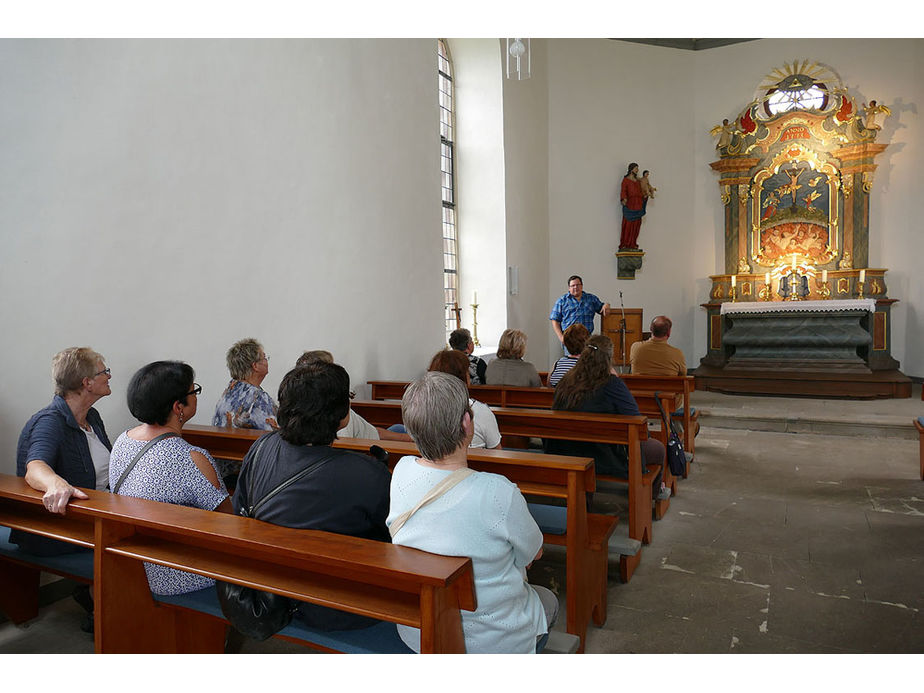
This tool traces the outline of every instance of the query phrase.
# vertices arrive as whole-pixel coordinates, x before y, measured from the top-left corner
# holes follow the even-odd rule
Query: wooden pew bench
[[[596,474],[596,479],[627,485],[629,538],[643,544],[650,544],[652,531],[652,487],[662,467],[651,467],[642,471],[640,441],[648,438],[647,419],[643,416],[621,416],[535,409],[492,408],[501,434],[506,435],[621,444],[627,445],[629,453],[629,477],[625,479]],[[386,427],[401,422],[401,403],[364,400],[351,400],[351,409],[374,425]],[[627,582],[637,566],[641,556],[640,548],[634,554],[629,550],[635,546],[625,548],[620,553],[620,577]]]
[[[344,651],[393,651],[398,645],[396,623],[420,628],[422,652],[464,652],[460,609],[473,610],[476,606],[471,559],[439,556],[405,547],[329,533],[281,527],[241,517],[87,490],[88,500],[70,502],[66,516],[52,516],[42,509],[41,495],[16,477],[0,474],[0,523],[94,548],[95,648],[97,652],[136,653],[223,652],[227,624],[215,611],[211,589],[185,597],[151,597],[142,562],[152,562],[387,621],[368,630],[319,634],[297,624],[280,636],[318,649]]]
[[[530,509],[543,531],[545,543],[565,547],[566,573],[565,597],[566,603],[566,631],[582,639],[579,651],[583,651],[589,621],[602,626],[606,618],[608,544],[617,522],[616,517],[587,513],[586,494],[596,490],[592,459],[502,450],[469,449],[468,464],[473,469],[502,475],[514,482],[525,495],[551,500],[564,506],[530,503]],[[226,459],[241,460],[252,445],[264,432],[251,430],[195,425],[186,425],[183,437],[192,444],[205,448],[212,454]],[[420,455],[414,443],[398,441],[351,439],[338,439],[333,446],[366,453],[373,442],[388,451],[391,468],[405,455]]]
[[[913,422],[919,434],[919,444],[920,448],[919,452],[920,460],[920,475],[922,480],[924,480],[924,417],[917,417]]]
[[[666,410],[672,417],[683,424],[684,436],[683,444],[686,452],[695,454],[695,436],[698,414],[691,404],[691,394],[695,389],[695,378],[691,376],[647,376],[622,373],[621,378],[638,401],[639,393],[659,392],[665,395],[673,395],[676,400],[673,408]],[[555,388],[523,388],[498,385],[469,385],[472,397],[490,406],[538,408],[551,408]],[[408,383],[400,381],[367,381],[371,388],[370,398],[374,400],[400,400]],[[656,407],[652,410],[641,412],[660,422],[660,413]]]
[[[472,397],[492,407],[552,409],[555,390],[551,388],[521,387],[497,385],[468,386]],[[631,391],[642,414],[651,421],[660,423],[655,433],[666,449],[670,432],[668,423],[662,420],[661,410],[658,406],[658,399],[665,413],[673,411],[679,397],[675,392],[660,392],[640,389]],[[371,386],[373,400],[400,400],[408,383],[397,381],[368,381]],[[676,480],[670,469],[666,457],[662,462],[662,479],[672,496],[677,494]],[[654,504],[655,519],[661,519],[669,509],[670,497],[658,497]],[[525,443],[518,443],[514,447],[525,446]],[[606,479],[598,474],[598,478]]]

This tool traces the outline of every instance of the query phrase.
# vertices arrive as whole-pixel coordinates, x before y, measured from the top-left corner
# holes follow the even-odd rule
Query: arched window
[[[454,309],[458,300],[458,240],[456,224],[456,210],[454,190],[454,122],[452,65],[448,48],[444,40],[438,39],[438,72],[441,154],[442,224],[444,302],[444,315],[447,340],[450,332],[456,328],[456,316]]]

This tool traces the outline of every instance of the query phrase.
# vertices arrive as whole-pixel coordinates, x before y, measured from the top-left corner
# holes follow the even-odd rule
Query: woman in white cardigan
[[[467,653],[532,653],[541,649],[559,610],[558,598],[548,589],[527,583],[526,570],[542,553],[542,535],[517,487],[503,476],[468,470],[466,453],[475,430],[465,384],[450,374],[430,371],[407,388],[402,403],[403,422],[423,456],[402,458],[393,471],[388,524],[394,543],[439,554],[471,557],[474,567],[477,608],[474,612],[462,611],[462,623]],[[419,651],[419,630],[399,625],[399,633],[408,646]],[[418,504],[433,491],[442,493],[418,508]]]

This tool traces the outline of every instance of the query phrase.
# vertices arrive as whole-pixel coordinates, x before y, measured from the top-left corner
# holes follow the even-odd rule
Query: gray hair
[[[464,383],[454,376],[442,372],[430,371],[407,387],[402,400],[402,420],[409,434],[424,457],[435,462],[446,458],[464,444],[466,435],[462,427],[462,420],[466,411],[471,414],[467,389]]]
[[[82,387],[83,379],[96,377],[99,362],[104,362],[104,357],[88,347],[72,347],[61,351],[53,357],[52,368],[52,375],[55,386],[55,394],[63,397],[69,392],[79,392]]]
[[[249,376],[255,363],[260,359],[260,352],[263,348],[261,344],[254,338],[246,338],[239,341],[229,348],[226,355],[226,361],[231,377],[236,380],[242,380]]]

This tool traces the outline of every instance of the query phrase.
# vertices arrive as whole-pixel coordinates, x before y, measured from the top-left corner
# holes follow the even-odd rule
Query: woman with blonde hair
[[[595,413],[608,413],[620,415],[640,415],[637,403],[625,384],[617,374],[612,362],[613,346],[612,341],[604,335],[594,335],[589,338],[575,366],[562,377],[555,390],[553,409]],[[596,473],[624,478],[628,476],[628,457],[626,446],[615,444],[603,444],[575,441],[548,440],[544,442],[546,452],[554,454],[590,456],[595,459]],[[665,446],[658,440],[651,439],[640,442],[644,466],[664,464]]]
[[[522,359],[526,353],[527,337],[522,331],[515,329],[506,329],[501,336],[496,356],[488,365],[486,371],[486,383],[493,385],[506,385],[524,387],[540,387],[542,383],[537,370],[533,364]]]
[[[101,418],[93,405],[100,399],[111,394],[110,384],[111,374],[102,355],[88,347],[71,347],[54,355],[52,366],[55,391],[52,403],[32,416],[21,432],[17,447],[17,475],[24,478],[31,487],[44,493],[43,505],[49,512],[63,514],[70,498],[87,499],[81,488],[105,490],[108,484],[109,453],[112,447]],[[28,552],[39,553],[41,544],[60,549],[73,546],[14,531],[15,540]]]

